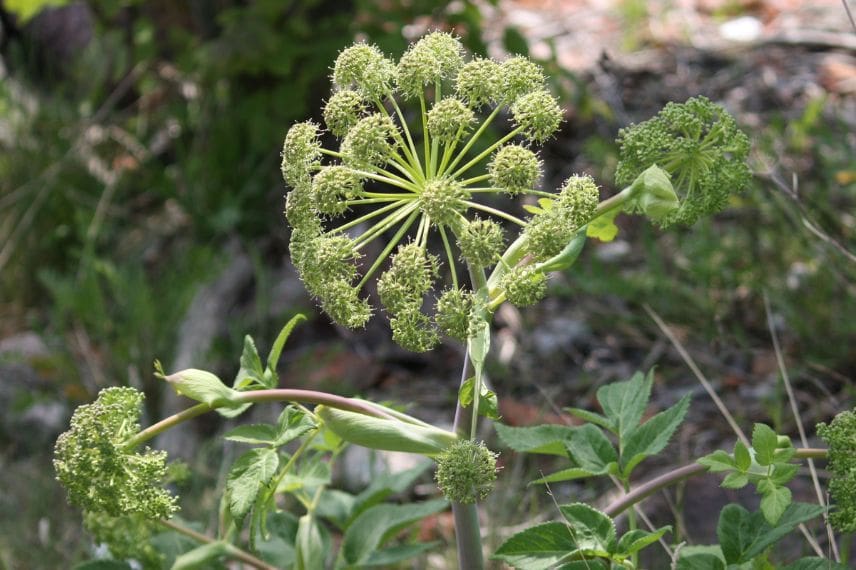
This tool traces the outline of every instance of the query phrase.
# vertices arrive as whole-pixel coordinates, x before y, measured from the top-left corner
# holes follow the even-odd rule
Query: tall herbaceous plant
[[[436,347],[444,336],[464,342],[467,349],[451,432],[388,406],[322,392],[279,387],[278,363],[285,343],[301,316],[287,322],[263,362],[252,337],[246,336],[238,371],[230,387],[211,372],[191,368],[167,375],[156,362],[156,375],[196,404],[144,428],[139,424],[144,394],[132,388],[107,388],[94,403],[77,408],[68,431],[57,440],[54,467],[73,504],[82,509],[87,530],[118,560],[134,559],[148,569],[170,562],[173,568],[200,567],[230,559],[258,568],[386,567],[424,552],[431,544],[394,544],[403,528],[452,504],[460,569],[475,570],[484,567],[478,505],[490,492],[497,477],[496,454],[476,438],[479,417],[497,418],[497,396],[484,387],[482,372],[490,347],[490,318],[503,302],[528,307],[545,297],[550,273],[571,268],[588,237],[609,241],[617,231],[613,221],[619,212],[644,215],[660,226],[688,225],[723,208],[748,182],[748,140],[725,109],[702,97],[668,105],[652,119],[619,131],[620,160],[615,177],[622,190],[602,201],[597,183],[584,173],[569,177],[558,189],[541,188],[542,164],[537,149],[559,130],[564,112],[548,88],[541,67],[519,55],[500,61],[469,57],[451,34],[433,31],[414,43],[396,63],[368,42],[343,49],[332,67],[333,89],[323,109],[323,125],[306,120],[289,128],[282,151],[282,173],[289,188],[284,213],[291,228],[290,255],[307,289],[332,321],[357,330],[373,318],[387,319],[393,340],[406,349],[422,353]],[[718,530],[721,544],[684,552],[677,568],[718,568],[767,560],[771,545],[825,508],[793,502],[786,484],[798,473],[792,460],[830,457],[832,499],[841,504],[828,520],[839,531],[853,531],[853,413],[846,412],[818,430],[831,449],[794,448],[788,438],[759,423],[729,453],[721,450],[635,488],[630,473],[644,458],[661,452],[687,412],[689,397],[643,421],[654,377],[637,374],[631,380],[601,387],[597,395],[603,414],[571,408],[586,423],[580,427],[514,428],[497,425],[501,439],[514,450],[567,456],[572,466],[537,482],[608,475],[626,494],[603,512],[581,502],[557,507],[565,521],[539,524],[510,537],[493,555],[517,568],[638,568],[638,550],[662,540],[669,527],[647,531],[637,528],[632,506],[660,488],[708,470],[728,473],[722,485],[737,488],[752,483],[762,498],[758,514],[733,504],[722,510]],[[234,419],[256,404],[286,403],[276,424],[240,425],[223,436],[249,448],[229,466],[212,538],[176,517],[179,498],[167,487],[183,473],[164,453],[145,446],[158,435],[211,410]],[[380,477],[357,496],[330,489],[330,466],[348,444],[424,455],[436,462],[435,479],[445,498],[408,504],[384,503],[414,482],[426,466],[392,477]],[[612,517],[627,510],[629,530],[619,538]],[[751,527],[756,535],[747,543],[731,540]],[[335,550],[330,529],[342,534]]]

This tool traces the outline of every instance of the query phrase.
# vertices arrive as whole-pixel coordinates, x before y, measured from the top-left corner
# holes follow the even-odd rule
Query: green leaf
[[[726,570],[726,566],[721,557],[715,554],[707,553],[684,554],[683,550],[681,556],[674,569],[679,570]]]
[[[600,551],[611,554],[615,552],[616,544],[616,529],[613,520],[606,514],[584,503],[575,503],[559,506],[560,511],[571,527],[575,541],[579,549]]]
[[[578,479],[601,475],[607,473],[606,469],[599,471],[593,471],[581,468],[575,467],[558,471],[535,480],[532,481],[528,484],[537,484],[558,482]]]
[[[236,406],[233,401],[239,394],[235,391],[228,387],[214,374],[206,371],[195,369],[187,369],[162,377],[170,383],[177,393],[196,401],[207,404],[213,407],[227,405]],[[236,404],[240,407],[244,404]]]
[[[520,427],[513,427],[498,423],[494,425],[500,440],[508,447],[517,452],[526,453],[533,453],[566,456],[567,454],[565,443],[570,440],[576,428],[568,426],[547,424],[538,426]]]
[[[614,240],[618,233],[618,227],[613,223],[621,208],[617,208],[607,212],[589,222],[586,229],[586,235],[600,240],[604,242],[610,242]]]
[[[496,394],[488,389],[483,383],[481,389],[481,394],[479,400],[479,415],[491,419],[496,420],[500,419],[498,411],[498,402]],[[461,386],[459,393],[459,401],[462,407],[469,407],[473,401],[474,393],[475,377],[469,377]]]
[[[317,427],[314,421],[303,411],[290,404],[283,410],[278,419],[277,426],[277,433],[272,446],[279,447],[301,436]]]
[[[818,557],[804,557],[788,565],[781,568],[781,570],[846,570],[847,566],[843,564],[837,563],[830,559]]]
[[[690,396],[686,395],[675,405],[659,413],[631,432],[626,439],[622,452],[621,464],[626,478],[635,466],[645,458],[658,453],[664,449],[675,431],[683,420],[689,406]]]
[[[601,429],[591,424],[586,424],[575,429],[567,446],[568,452],[580,468],[600,474],[608,471],[609,465],[617,461],[618,457],[616,450]]]
[[[242,354],[240,358],[240,367],[232,387],[239,390],[255,383],[264,385],[264,370],[254,341],[250,335],[244,336],[244,342]]]
[[[755,423],[752,435],[752,445],[755,452],[756,461],[763,466],[770,465],[774,460],[774,456],[777,446],[777,434],[768,426],[761,423]]]
[[[721,483],[721,487],[728,489],[739,489],[745,487],[749,482],[749,478],[745,473],[737,472],[732,472],[727,475]]]
[[[327,555],[330,551],[329,544],[329,536],[323,530],[314,516],[307,514],[300,517],[295,543],[296,551],[296,570],[317,570],[325,567]]]
[[[278,512],[268,513],[266,526],[269,534],[266,538],[262,538],[256,545],[259,555],[267,562],[282,568],[290,567],[295,563],[296,557],[295,544],[298,527],[298,519],[290,513],[282,511]]]
[[[586,559],[584,560],[577,560],[560,565],[556,570],[610,570],[610,564],[600,559]]]
[[[132,567],[127,562],[112,560],[92,560],[75,565],[71,570],[132,570]]]
[[[372,552],[369,556],[370,557],[359,565],[362,567],[374,567],[376,566],[388,568],[405,560],[415,557],[440,544],[437,540],[433,542],[412,544],[400,545]]]
[[[738,440],[735,444],[734,449],[734,464],[740,471],[745,472],[751,467],[751,461],[752,463],[751,455],[748,448],[742,441]]]
[[[772,463],[786,463],[792,459],[796,452],[796,450],[792,447],[781,447],[776,449],[773,455]]]
[[[239,457],[233,464],[228,476],[226,488],[229,498],[229,506],[230,512],[235,519],[239,521],[249,512],[262,486],[268,483],[273,476],[279,464],[279,456],[275,449],[268,448],[256,448],[248,451]]]
[[[395,473],[385,472],[379,476],[372,478],[370,485],[355,497],[353,507],[349,514],[348,525],[357,516],[372,506],[378,504],[391,495],[400,494],[413,485],[413,483],[434,463],[430,461],[425,461],[407,470]]]
[[[295,327],[301,322],[306,320],[306,316],[302,314],[297,314],[289,320],[281,330],[274,343],[267,358],[267,369],[272,372],[273,379],[277,378],[276,372],[283,347]],[[275,383],[270,388],[275,387]]]
[[[611,422],[605,417],[594,412],[578,408],[564,408],[567,412],[587,422],[592,423],[610,431],[615,433],[615,429]]]
[[[251,424],[239,426],[227,432],[223,437],[228,440],[242,443],[255,444],[270,444],[275,440],[277,432],[276,427],[269,424]]]
[[[668,532],[672,530],[672,526],[664,526],[652,532],[639,529],[629,531],[622,536],[618,543],[616,550],[617,555],[629,556],[641,550],[651,544],[657,541]]]
[[[67,5],[69,0],[5,0],[4,5],[5,9],[15,14],[18,26],[22,26],[44,9],[51,7],[57,7]]]
[[[786,487],[778,486],[767,480],[759,482],[758,488],[763,495],[760,505],[761,510],[767,522],[772,525],[775,525],[792,501],[792,496],[791,491]],[[769,483],[769,485],[764,485],[762,490],[762,483]]]
[[[798,472],[799,466],[794,464],[788,464],[778,463],[773,466],[772,473],[770,477],[770,480],[777,485],[783,485],[791,481]]]
[[[315,456],[314,461],[305,461],[301,463],[297,471],[288,473],[283,477],[276,491],[279,493],[285,492],[290,493],[302,489],[313,489],[330,483],[331,479],[331,468],[328,462],[321,461],[321,456]]]
[[[569,528],[565,523],[555,522],[548,522],[528,528],[512,536],[501,545],[492,558],[503,561],[519,569],[534,570],[545,570],[560,562],[570,554],[578,549]]]
[[[601,387],[597,392],[597,398],[603,409],[605,415],[610,421],[613,427],[612,431],[623,439],[627,434],[638,426],[649,402],[653,376],[652,371],[645,375],[637,371],[629,380],[610,384]]]
[[[525,56],[529,54],[529,50],[528,43],[524,35],[514,27],[506,27],[503,36],[503,45],[507,53],[524,55]]]
[[[534,215],[542,214],[545,210],[536,206],[529,204],[524,204],[523,207],[525,211]]]
[[[722,509],[717,528],[717,533],[725,561],[729,564],[741,564],[750,561],[791,532],[800,524],[820,515],[824,510],[822,506],[803,503],[793,503],[785,509],[775,526],[768,524],[762,512],[750,513],[740,505],[730,504]]]
[[[361,564],[370,558],[371,554],[405,527],[428,516],[443,510],[449,505],[445,500],[433,500],[419,503],[399,505],[389,504],[382,504],[371,507],[354,519],[346,530],[342,540],[341,554],[346,563],[353,565]]]
[[[722,450],[717,450],[712,453],[697,460],[697,463],[707,467],[710,472],[719,472],[728,471],[736,468],[736,462],[728,453]]]
[[[226,555],[229,550],[229,543],[222,541],[216,541],[199,546],[190,551],[183,554],[176,558],[176,559],[170,570],[192,570],[198,568],[206,568],[211,562],[219,559]]]

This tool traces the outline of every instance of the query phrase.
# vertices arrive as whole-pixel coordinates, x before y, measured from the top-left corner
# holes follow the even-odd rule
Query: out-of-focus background
[[[765,420],[781,432],[794,432],[780,376],[787,370],[808,428],[853,404],[856,355],[856,35],[841,0],[531,0],[438,2],[423,0],[259,0],[121,1],[3,0],[0,16],[0,569],[64,568],[91,552],[79,518],[52,477],[51,448],[76,405],[90,401],[105,386],[132,385],[147,392],[149,420],[179,405],[152,376],[155,357],[171,370],[197,366],[232,378],[246,332],[267,348],[283,323],[299,311],[310,316],[287,344],[280,372],[284,384],[412,403],[412,412],[435,422],[450,422],[463,349],[453,343],[419,356],[394,346],[382,318],[357,333],[336,328],[312,305],[288,259],[279,153],[285,132],[294,121],[320,117],[321,103],[330,93],[328,73],[338,51],[356,39],[367,39],[397,58],[408,42],[431,28],[454,31],[474,54],[525,53],[545,66],[567,112],[563,129],[544,149],[545,186],[552,189],[571,173],[588,172],[611,194],[618,128],[653,116],[665,102],[702,94],[726,106],[752,136],[754,183],[725,212],[690,229],[657,230],[641,219],[621,217],[619,237],[611,243],[589,243],[574,269],[551,280],[551,297],[532,309],[498,311],[489,375],[506,423],[566,422],[563,406],[591,406],[597,386],[657,365],[654,405],[667,406],[689,389],[697,393],[688,421],[672,448],[673,465],[734,440],[675,347],[680,342],[744,426]],[[523,486],[544,467],[506,453],[501,490],[486,505],[495,547],[514,526],[551,517],[552,502],[542,488]],[[216,421],[199,420],[162,445],[184,456],[212,486],[218,478]],[[712,482],[688,494],[683,523],[689,536],[710,533],[709,509],[691,508],[728,499]],[[560,484],[553,490],[560,502],[571,495],[595,501],[602,488]],[[201,486],[188,491],[202,512],[215,498]],[[423,568],[445,568],[450,558],[441,551],[419,561]],[[449,541],[447,521],[424,530]],[[358,460],[342,477],[362,477]],[[671,341],[651,315],[659,315],[675,339]],[[770,332],[782,343],[777,354]]]

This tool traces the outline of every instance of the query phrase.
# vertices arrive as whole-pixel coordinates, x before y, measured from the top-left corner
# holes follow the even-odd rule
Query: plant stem
[[[482,570],[484,566],[478,510],[476,504],[465,504],[452,502],[452,507],[457,543],[458,564],[459,569],[476,570]],[[472,407],[464,409],[459,400],[455,410],[454,431],[462,438],[469,438],[469,433],[472,415]],[[469,354],[466,352],[460,382],[462,388],[467,379],[469,368]]]
[[[268,389],[239,392],[233,403],[297,402],[313,404],[321,404],[338,409],[360,413],[371,416],[387,419],[394,419],[391,415],[363,401],[317,391],[297,389]],[[125,444],[125,449],[132,449],[177,425],[220,407],[224,407],[226,403],[212,406],[204,403],[195,405],[160,421],[139,432]]]
[[[707,467],[697,463],[692,463],[675,469],[648,481],[638,486],[606,507],[603,512],[613,518],[625,510],[660,490],[684,480],[707,472]],[[818,459],[827,458],[827,449],[811,448],[798,448],[794,456],[801,459]]]
[[[232,544],[226,544],[226,556],[233,559],[240,561],[262,570],[278,570],[275,566],[270,565],[258,558]],[[218,542],[212,538],[191,529],[168,520],[163,519],[158,522],[163,526],[201,543],[208,544]]]

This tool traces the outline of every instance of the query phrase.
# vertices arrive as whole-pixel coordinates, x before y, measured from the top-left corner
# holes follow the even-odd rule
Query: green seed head
[[[472,108],[479,108],[485,105],[498,103],[503,95],[503,75],[500,65],[493,60],[479,58],[467,63],[460,69],[456,81],[456,91],[458,96]]]
[[[349,89],[343,89],[333,94],[325,105],[323,112],[324,121],[329,131],[337,137],[344,137],[347,133],[360,119],[366,111],[367,107],[365,101],[359,92]]]
[[[411,243],[401,246],[393,257],[389,269],[378,279],[378,292],[382,303],[389,313],[395,315],[415,309],[417,311],[421,308],[424,295],[432,288],[433,284],[439,273],[439,262],[436,256],[427,253],[426,249],[415,243]]]
[[[417,308],[409,308],[390,320],[391,327],[394,341],[406,349],[415,352],[425,352],[435,347],[439,341],[439,337],[429,318]]]
[[[569,222],[563,209],[555,201],[550,209],[535,215],[530,219],[524,231],[527,241],[527,251],[539,261],[544,261],[560,253],[572,238],[577,228]]]
[[[311,234],[315,235],[321,232],[321,222],[314,209],[313,193],[308,179],[286,194],[286,203],[284,212],[287,220],[293,229],[293,232],[303,232],[304,235]]]
[[[353,170],[340,165],[322,167],[312,181],[312,196],[315,209],[320,213],[332,216],[340,215],[347,210],[346,200],[355,199],[362,191],[362,180]]]
[[[350,282],[357,276],[356,262],[360,256],[354,247],[352,240],[345,236],[332,236],[324,234],[314,237],[310,237],[302,246],[299,257],[295,258],[292,250],[293,259],[309,292],[316,297],[321,298],[325,296],[325,292],[331,281],[340,280]]]
[[[419,196],[420,210],[429,217],[432,223],[439,225],[450,225],[456,222],[459,215],[467,206],[461,202],[470,198],[470,193],[457,181],[447,178],[440,178],[426,182]]]
[[[442,293],[436,305],[435,323],[444,334],[462,341],[467,340],[473,305],[473,298],[472,294],[461,289],[448,289]]]
[[[435,104],[428,114],[428,129],[431,137],[447,144],[458,138],[469,129],[475,118],[474,112],[458,99],[448,97]]]
[[[459,40],[450,34],[443,32],[432,32],[423,37],[409,48],[402,57],[398,65],[397,81],[399,89],[405,98],[413,98],[422,94],[425,87],[455,77],[463,64],[463,47]]]
[[[458,238],[458,243],[463,259],[469,264],[480,267],[488,267],[494,265],[500,256],[504,246],[502,227],[497,222],[485,219],[477,219],[466,223]]]
[[[355,87],[370,99],[378,99],[392,93],[392,84],[395,74],[395,66],[376,46],[364,43],[358,43],[343,50],[336,59],[333,71],[333,83],[341,89]]]
[[[851,533],[856,532],[856,410],[838,413],[830,424],[818,424],[817,433],[829,445],[828,467],[831,477],[828,488],[834,508],[830,513],[829,520],[832,526],[837,530],[843,533]]]
[[[391,141],[397,133],[397,127],[390,117],[376,113],[359,120],[348,132],[343,141],[340,149],[346,163],[357,167],[374,166],[380,166],[389,161],[395,147]]]
[[[320,164],[321,152],[321,144],[319,138],[319,127],[311,121],[297,123],[290,128],[286,136],[283,147],[281,168],[284,179],[290,186],[295,187],[308,181],[312,168]]]
[[[320,301],[323,309],[335,323],[352,329],[363,327],[370,318],[373,310],[367,300],[359,298],[359,291],[344,279],[332,279],[325,282],[323,291],[319,296]]]
[[[541,174],[541,163],[536,154],[527,148],[516,144],[508,144],[499,149],[493,157],[488,169],[492,186],[505,190],[508,194],[513,196],[534,188]]]
[[[513,102],[520,97],[534,91],[544,89],[545,77],[542,68],[524,56],[515,56],[504,61],[500,67],[500,71],[502,82],[502,95],[504,100],[509,103]]]
[[[531,141],[542,143],[551,137],[558,129],[562,121],[563,113],[556,99],[546,90],[537,90],[519,97],[512,106],[512,115],[517,126],[522,128],[522,134]]]
[[[499,284],[500,290],[505,294],[508,301],[519,307],[532,305],[543,299],[546,294],[546,275],[532,266],[516,267],[504,275]]]
[[[589,222],[594,216],[599,200],[599,190],[593,179],[587,175],[574,175],[567,179],[561,188],[558,201],[556,205],[562,210],[568,221],[575,230],[580,228]]]
[[[477,443],[471,440],[459,440],[451,445],[438,458],[438,464],[435,478],[438,485],[446,498],[454,503],[472,504],[485,499],[491,492],[497,477],[496,453],[492,452],[481,442]]]

